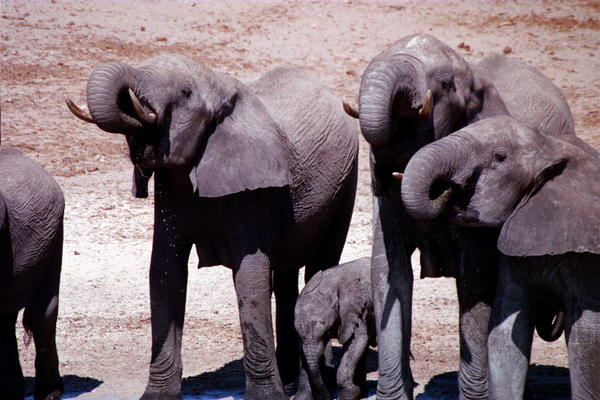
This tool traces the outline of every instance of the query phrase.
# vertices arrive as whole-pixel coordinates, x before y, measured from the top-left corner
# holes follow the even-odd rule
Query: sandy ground
[[[130,194],[131,171],[123,136],[107,134],[72,117],[62,101],[65,93],[83,104],[86,81],[92,68],[100,62],[118,60],[136,65],[146,58],[165,52],[177,52],[202,61],[210,67],[247,81],[275,65],[287,63],[309,71],[342,96],[355,102],[362,72],[374,56],[403,35],[428,31],[455,48],[468,60],[475,60],[491,52],[510,51],[512,55],[544,71],[564,92],[572,109],[578,134],[600,150],[600,1],[501,1],[293,2],[132,1],[127,2],[1,1],[2,145],[14,145],[40,162],[59,180],[66,197],[64,257],[57,342],[68,398],[134,398],[142,393],[147,376],[150,344],[150,328],[147,274],[151,247],[153,201],[133,199]],[[223,389],[239,393],[243,390],[242,347],[230,270],[218,267],[196,270],[197,262],[192,258],[183,346],[184,392],[189,398],[221,398],[213,391]],[[458,361],[457,304],[453,279],[425,279],[415,281],[412,351],[414,356],[412,364],[419,399],[456,399],[456,372]],[[361,139],[359,187],[354,215],[342,261],[371,254],[371,201],[367,144]],[[550,344],[535,340],[532,373],[542,377],[535,385],[558,398],[566,396],[568,364],[564,339]],[[22,365],[30,389],[32,385],[34,348],[21,346]],[[377,375],[373,370],[368,377],[373,387]],[[375,352],[370,352],[371,366],[375,367]]]

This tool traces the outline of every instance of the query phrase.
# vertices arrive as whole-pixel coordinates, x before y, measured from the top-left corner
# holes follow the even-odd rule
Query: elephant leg
[[[480,399],[488,398],[488,370],[487,337],[491,308],[493,302],[497,276],[496,233],[482,229],[463,229],[462,234],[464,241],[461,257],[461,265],[456,282],[459,304],[460,363],[459,368],[459,399]]]
[[[249,400],[270,399],[287,399],[284,393],[276,361],[271,312],[271,277],[269,257],[259,249],[253,254],[246,255],[238,268],[234,269],[234,281],[238,302],[239,312],[244,348],[244,364],[246,376],[246,391],[245,398]]]
[[[298,375],[300,367],[300,353],[299,344],[296,331],[294,325],[294,309],[298,295],[298,269],[294,268],[290,268],[283,271],[278,270],[274,271],[274,291],[276,303],[276,334],[277,342],[276,353],[277,363],[284,388],[287,393],[293,393],[296,387]]]
[[[188,274],[187,263],[192,244],[177,234],[177,228],[171,223],[168,230],[166,224],[170,220],[157,217],[155,221],[155,230],[150,269],[150,293],[152,340],[152,355],[148,382],[142,399],[176,399],[181,398],[182,365],[181,356],[181,344],[185,310],[187,283]]]
[[[412,399],[414,382],[410,368],[410,347],[413,277],[410,257],[416,246],[408,241],[410,234],[406,231],[414,223],[405,213],[399,194],[396,198],[379,197],[374,200],[374,228],[371,267],[371,279],[376,327],[378,340],[379,372],[377,400],[398,399]]]
[[[348,345],[344,344],[344,352],[337,373],[337,384],[340,389],[339,400],[355,400],[359,398],[361,393],[361,388],[354,383],[355,373],[368,345],[368,336],[366,330],[366,326],[362,326],[356,330]],[[363,376],[365,371],[363,369]]]
[[[59,293],[59,287],[62,257],[62,231],[60,237],[60,242],[56,247],[48,265],[46,273],[38,289],[25,309],[23,316],[23,325],[33,336],[36,351],[35,362],[36,375],[34,395],[34,399],[59,399],[65,389],[59,371],[59,362],[56,344],[56,326],[58,313]]]
[[[567,279],[571,288],[569,295],[565,300],[567,313],[566,318],[565,331],[568,349],[571,390],[572,399],[583,399],[588,400],[600,398],[600,381],[599,377],[600,365],[600,295],[598,291],[598,258],[589,257],[590,263],[585,266],[585,261],[579,262],[572,266],[573,274]],[[581,260],[585,260],[587,256],[578,256]]]
[[[19,361],[17,341],[15,331],[15,326],[18,313],[13,313],[0,315],[0,398],[11,398],[20,399],[24,398],[24,379]]]
[[[488,339],[489,375],[489,391],[491,399],[519,399],[523,398],[534,330],[532,296],[515,282],[508,267],[502,265],[500,269],[498,287],[490,322]]]

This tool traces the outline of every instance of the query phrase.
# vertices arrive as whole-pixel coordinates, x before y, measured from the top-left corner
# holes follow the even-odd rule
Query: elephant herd
[[[422,276],[456,278],[459,307],[460,356],[458,382],[460,399],[523,399],[534,328],[544,340],[556,340],[564,331],[567,344],[572,398],[600,399],[600,154],[576,136],[570,109],[559,89],[539,71],[515,59],[494,53],[470,64],[443,42],[425,33],[402,38],[374,58],[362,75],[357,110],[305,72],[291,67],[277,67],[247,84],[181,55],[165,54],[147,60],[137,67],[116,61],[95,66],[87,83],[87,112],[65,99],[73,115],[105,131],[125,135],[133,167],[133,195],[147,197],[149,179],[154,175],[155,213],[150,278],[152,345],[148,383],[141,399],[181,399],[182,366],[181,345],[186,296],[188,256],[195,245],[201,266],[222,265],[232,269],[243,340],[247,399],[296,399],[331,398],[321,373],[330,338],[338,338],[345,351],[337,375],[340,399],[358,399],[364,386],[364,357],[366,346],[378,344],[377,400],[414,398],[410,362],[413,275],[410,255],[419,248]],[[36,346],[35,399],[59,399],[63,392],[55,341],[62,250],[64,198],[56,182],[41,166],[11,147],[0,151],[0,398],[24,398],[24,380],[19,362],[15,332],[17,313],[24,308],[23,324]],[[373,200],[373,240],[371,257],[338,266],[351,218],[357,185],[359,134],[369,142]],[[297,277],[304,266],[306,286],[299,294]],[[275,322],[271,316],[271,296],[275,294]]]

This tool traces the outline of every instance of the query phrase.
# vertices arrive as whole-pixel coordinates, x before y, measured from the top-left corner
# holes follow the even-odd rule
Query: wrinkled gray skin
[[[58,305],[59,284],[62,256],[64,199],[59,185],[39,164],[12,147],[2,147],[0,151],[0,398],[24,398],[24,380],[19,360],[15,327],[18,311],[24,308],[23,324],[28,334],[33,336],[36,350],[35,365],[36,373],[34,399],[59,399],[63,391],[63,383],[59,373],[59,364],[55,340]]]
[[[376,346],[376,337],[373,313],[370,277],[370,258],[361,258],[315,274],[302,290],[295,307],[295,326],[302,345],[304,370],[300,376],[299,390],[295,397],[296,400],[313,400],[312,391],[317,392],[323,400],[331,399],[321,373],[321,364],[325,349],[330,340],[337,338],[344,351],[336,376],[340,400],[355,400],[359,398],[366,382],[366,351],[369,345]]]
[[[359,99],[359,117],[362,133],[371,146],[371,166],[374,197],[372,267],[373,299],[378,332],[379,362],[378,399],[412,399],[413,382],[409,364],[413,275],[410,260],[411,253],[418,247],[421,252],[422,276],[457,276],[460,318],[461,356],[459,372],[460,398],[484,399],[487,395],[487,356],[485,339],[495,280],[495,270],[487,266],[497,264],[496,233],[492,230],[480,230],[475,234],[467,229],[454,227],[442,220],[418,221],[407,214],[401,198],[400,182],[393,178],[392,172],[403,172],[409,159],[418,149],[471,123],[494,115],[509,114],[530,126],[552,135],[573,134],[573,122],[567,103],[556,87],[538,71],[520,62],[501,55],[491,55],[471,66],[453,50],[432,36],[421,34],[406,37],[393,44],[372,60],[362,77]],[[427,90],[431,91],[432,104],[427,103]]]
[[[495,117],[471,125],[420,150],[407,165],[402,186],[403,196],[410,198],[406,205],[408,211],[434,218],[443,213],[461,225],[495,229],[499,232],[498,248],[501,253],[498,287],[495,298],[488,337],[490,396],[494,399],[521,399],[523,394],[535,323],[540,313],[545,316],[547,307],[565,310],[565,331],[568,348],[572,399],[600,399],[600,338],[598,334],[600,326],[600,203],[600,154],[574,136],[559,138],[545,136],[528,128],[509,117]],[[440,201],[428,195],[433,185],[444,188],[452,188],[451,194]]]
[[[182,56],[170,54],[149,59],[138,68],[115,62],[98,65],[87,82],[88,105],[92,119],[101,129],[126,135],[134,166],[134,194],[147,195],[145,183],[153,170],[155,178],[155,217],[153,246],[150,269],[150,292],[153,345],[149,379],[143,398],[180,398],[182,368],[180,351],[184,317],[188,258],[192,245],[196,246],[200,266],[224,265],[232,269],[243,336],[247,399],[285,399],[282,384],[296,380],[300,363],[298,346],[293,323],[294,304],[298,295],[297,283],[299,267],[306,265],[308,279],[317,271],[337,264],[349,226],[356,188],[358,135],[357,125],[343,112],[341,99],[300,70],[284,67],[275,68],[247,85]],[[273,290],[276,298],[277,358],[273,339],[270,298]],[[140,102],[141,112],[135,112],[128,87]]]

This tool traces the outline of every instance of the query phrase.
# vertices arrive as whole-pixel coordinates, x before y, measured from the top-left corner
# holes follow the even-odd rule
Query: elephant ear
[[[201,197],[220,197],[248,190],[271,187],[283,187],[291,183],[291,175],[288,167],[286,142],[278,127],[270,117],[262,103],[249,92],[240,92],[231,97],[215,111],[215,129],[208,139],[202,155],[189,175],[195,192]]]
[[[498,249],[504,254],[511,256],[534,256],[563,254],[569,252],[586,252],[600,254],[600,185],[598,179],[600,175],[600,165],[590,157],[580,153],[577,158],[566,158],[556,162],[542,172],[538,177],[540,184],[523,200],[503,225],[498,242]]]
[[[369,292],[365,285],[370,284],[359,278],[351,280],[343,289],[348,295],[344,296],[340,296],[339,303],[340,324],[338,334],[338,340],[340,344],[343,344],[351,338],[361,321],[366,321],[370,296]]]

